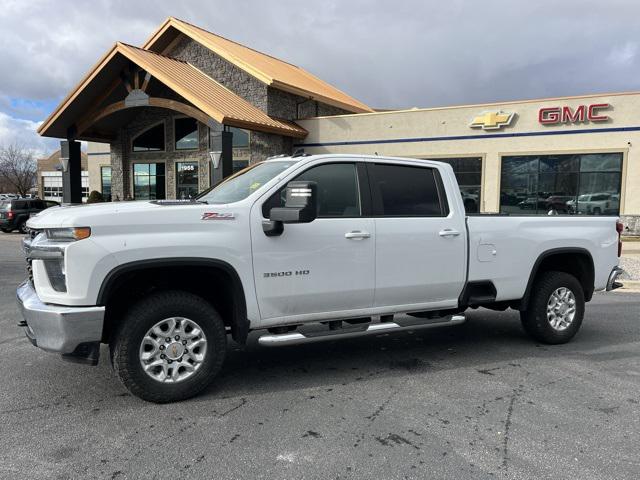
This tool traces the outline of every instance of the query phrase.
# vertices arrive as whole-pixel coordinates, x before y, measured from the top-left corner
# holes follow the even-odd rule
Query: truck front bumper
[[[25,328],[25,334],[35,346],[47,351],[68,354],[72,353],[80,344],[97,342],[101,341],[105,311],[105,307],[72,307],[46,304],[41,301],[30,281],[26,281],[17,288],[17,302],[24,320],[19,325]]]

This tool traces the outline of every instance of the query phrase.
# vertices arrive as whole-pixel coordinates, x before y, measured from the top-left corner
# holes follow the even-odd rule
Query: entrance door
[[[176,162],[176,199],[184,199],[195,198],[198,193],[198,162]]]
[[[397,305],[415,305],[419,308],[448,308],[456,306],[465,281],[466,233],[464,213],[450,214],[445,191],[439,172],[436,168],[404,164],[371,164],[369,169],[371,181],[376,234],[376,270],[375,307]]]
[[[316,181],[318,188],[318,218],[308,224],[286,224],[281,236],[267,237],[262,230],[262,220],[268,217],[271,207],[283,205],[282,193],[286,183],[265,202],[257,202],[252,209],[251,222],[254,273],[259,307],[264,327],[284,317],[294,322],[339,316],[341,312],[369,308],[373,305],[375,244],[374,219],[363,217],[363,212],[358,171],[354,163],[336,162],[311,167],[293,180]]]

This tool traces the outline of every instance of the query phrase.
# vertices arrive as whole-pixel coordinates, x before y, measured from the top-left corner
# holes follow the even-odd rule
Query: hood
[[[211,205],[202,203],[171,201],[163,202],[141,201],[119,202],[72,206],[51,207],[28,220],[27,227],[34,229],[77,227],[90,227],[93,233],[99,235],[160,234],[165,235],[169,233],[178,234],[203,228],[207,231],[217,230],[213,224],[230,226],[238,222],[213,222],[210,218],[220,218],[220,214],[230,214],[235,221],[248,215],[245,205]]]
[[[117,220],[123,215],[132,214],[139,217],[139,214],[165,208],[161,205],[147,201],[133,201],[131,202],[115,202],[51,207],[31,217],[27,223],[27,227],[36,229],[67,227],[78,227],[121,223]]]

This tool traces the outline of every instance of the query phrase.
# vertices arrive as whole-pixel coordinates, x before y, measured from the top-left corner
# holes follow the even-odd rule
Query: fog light
[[[67,292],[66,281],[66,276],[64,270],[64,259],[54,259],[48,260],[48,259],[43,261],[48,278],[51,285],[54,290],[58,292]]]

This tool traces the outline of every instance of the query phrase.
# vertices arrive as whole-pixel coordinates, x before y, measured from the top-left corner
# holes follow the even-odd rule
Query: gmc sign
[[[547,107],[539,109],[538,121],[544,125],[553,125],[561,123],[577,123],[589,121],[590,122],[603,122],[609,120],[609,116],[599,114],[599,111],[610,107],[610,104],[592,104],[590,105],[581,105],[573,109],[569,106],[557,107]]]

